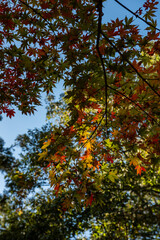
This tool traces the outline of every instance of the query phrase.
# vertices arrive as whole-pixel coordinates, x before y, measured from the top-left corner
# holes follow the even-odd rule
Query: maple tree
[[[66,89],[62,102],[50,104],[50,115],[55,114],[55,118],[59,116],[58,123],[53,125],[49,133],[43,138],[44,143],[36,159],[40,167],[45,166],[44,171],[49,171],[50,182],[57,197],[67,192],[66,198],[63,204],[64,211],[71,207],[74,201],[82,202],[86,207],[98,201],[96,193],[102,191],[99,183],[101,174],[105,166],[123,160],[134,166],[138,175],[143,174],[153,168],[158,168],[160,151],[159,142],[160,123],[159,118],[159,99],[160,95],[159,82],[159,51],[160,45],[159,32],[155,18],[158,2],[154,0],[144,2],[142,7],[135,13],[128,9],[132,13],[133,17],[113,20],[105,24],[103,22],[103,1],[89,0],[85,1],[79,0],[75,1],[63,0],[5,0],[0,2],[1,22],[1,73],[1,93],[0,104],[1,112],[5,113],[10,117],[14,115],[13,105],[24,113],[33,113],[36,105],[40,104],[40,95],[43,90],[48,93],[48,98],[53,97],[49,93],[53,91],[56,82],[62,80]],[[111,183],[119,180],[118,169],[107,171],[107,176]],[[134,17],[144,20],[146,25],[145,34],[140,31],[139,26],[134,24]],[[118,0],[114,1],[124,7]]]

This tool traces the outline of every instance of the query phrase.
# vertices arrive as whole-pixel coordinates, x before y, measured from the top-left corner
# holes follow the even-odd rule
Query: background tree
[[[99,185],[99,191],[95,191],[96,199],[90,206],[90,201],[86,207],[74,198],[71,203],[68,198],[70,194],[69,190],[65,192],[57,198],[54,197],[52,189],[44,188],[44,181],[39,182],[39,188],[32,192],[30,185],[22,184],[21,177],[17,182],[13,192],[8,195],[2,205],[3,211],[3,216],[1,224],[1,239],[53,239],[54,236],[57,239],[70,239],[74,236],[77,239],[81,239],[79,233],[85,233],[85,230],[90,230],[91,235],[88,239],[136,239],[153,239],[159,236],[159,185],[160,181],[159,176],[159,172],[149,171],[147,175],[139,176],[135,175],[133,169],[129,165],[121,162],[115,164],[103,166],[103,171],[100,176],[97,175],[96,181]],[[108,172],[118,170],[118,181],[111,177],[112,181],[108,178],[108,173]],[[67,204],[66,199],[68,199],[68,211],[63,208]],[[29,178],[35,170],[27,174]],[[23,180],[26,184],[27,179],[23,178]],[[45,174],[43,168],[41,175]],[[20,178],[23,172],[19,173]],[[23,196],[26,191],[27,195]],[[29,165],[30,169],[32,164]],[[15,185],[15,181],[12,183]]]
[[[12,166],[13,156],[11,152],[11,149],[10,148],[6,148],[4,147],[5,143],[3,139],[1,137],[0,140],[0,171],[5,172],[7,172],[11,170]],[[0,115],[0,120],[1,122],[2,118]]]

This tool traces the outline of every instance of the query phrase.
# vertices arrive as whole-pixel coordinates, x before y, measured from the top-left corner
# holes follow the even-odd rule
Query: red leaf
[[[111,120],[115,119],[116,117],[115,116],[115,112],[111,112]]]
[[[87,199],[86,204],[86,206],[90,205],[90,207],[93,201],[93,194],[91,192],[91,195],[89,199]]]
[[[107,161],[113,163],[113,157],[109,155],[107,155]]]
[[[133,94],[131,98],[134,102],[138,97],[137,94]]]
[[[91,206],[93,199],[93,195],[92,192],[89,200],[89,202],[90,206]]]
[[[58,195],[60,185],[58,182],[54,189],[56,192],[55,193],[57,197]]]
[[[146,169],[143,167],[141,167],[141,170],[146,172]]]
[[[11,117],[15,115],[15,112],[12,108],[11,110],[7,109],[6,112],[7,113],[7,117],[11,118]]]
[[[153,135],[152,142],[153,143],[158,143],[159,141],[159,137],[157,133],[154,137]]]

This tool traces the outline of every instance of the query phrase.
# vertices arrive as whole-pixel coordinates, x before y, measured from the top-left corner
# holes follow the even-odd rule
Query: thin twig
[[[102,34],[109,44],[119,53],[122,58],[123,61],[128,63],[135,72],[142,80],[144,82],[149,86],[156,95],[160,97],[160,95],[147,81],[138,71],[133,65],[130,61],[131,60],[129,60],[125,57],[123,53],[121,53],[121,52],[106,35],[106,33],[105,35],[103,31],[102,30]]]
[[[30,8],[35,14],[36,12],[36,15],[40,16],[50,27],[53,32],[55,36],[56,39],[57,35],[56,37],[55,32],[51,23],[43,16],[42,15],[41,13],[27,3],[22,1],[23,0],[19,0],[19,2],[20,2],[28,8]]]
[[[116,2],[121,6],[132,14],[137,18],[138,18],[145,23],[150,26],[159,31],[160,31],[160,29],[156,27],[152,24],[142,18],[137,14],[135,13],[124,5],[117,0],[113,0]]]
[[[151,119],[159,126],[160,126],[156,120],[150,115],[141,107],[138,105],[140,104],[138,104],[129,97],[125,95],[125,94],[118,90],[108,85],[107,84],[107,88],[108,88],[114,91],[128,99],[130,101],[136,106],[144,113]],[[94,95],[97,94],[97,93],[105,88],[105,85],[102,85],[104,86],[100,86],[102,87],[93,92]]]
[[[123,96],[131,102],[140,109],[142,110],[140,111],[142,111],[151,119],[159,126],[160,126],[156,120],[149,114],[138,104],[130,98],[123,93],[114,88],[110,86],[108,86],[108,88],[114,91]]]
[[[79,151],[84,147],[85,147],[85,146],[93,137],[95,133],[98,129],[106,113],[104,113],[96,128],[95,129],[87,140],[80,148]]]

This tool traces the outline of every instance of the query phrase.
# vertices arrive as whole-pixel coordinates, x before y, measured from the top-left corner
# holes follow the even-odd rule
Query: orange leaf
[[[137,176],[138,174],[141,175],[141,171],[146,171],[146,169],[145,168],[138,165],[138,166],[135,167],[135,168],[137,171]]]
[[[138,174],[141,175],[141,166],[137,165],[139,166],[136,166],[135,168],[137,171],[137,176]]]

